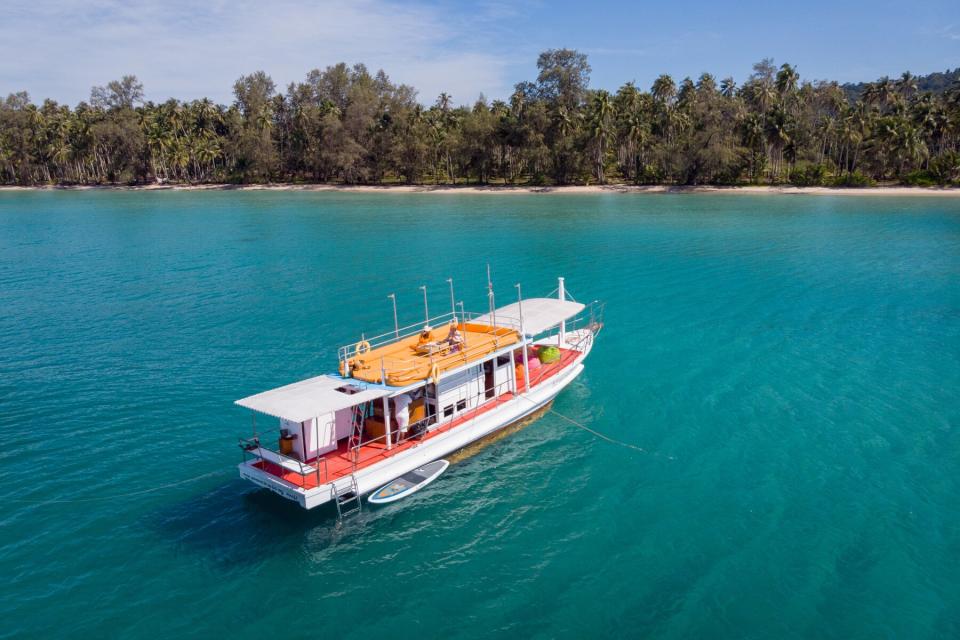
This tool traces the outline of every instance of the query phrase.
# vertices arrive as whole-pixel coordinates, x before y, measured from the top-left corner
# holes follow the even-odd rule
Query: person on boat
[[[464,342],[463,336],[459,331],[458,325],[455,321],[451,321],[449,328],[449,332],[446,341],[450,348],[450,353],[455,353],[461,350]]]
[[[418,346],[422,346],[431,342],[432,342],[432,327],[429,325],[425,325],[419,337],[418,342]]]
[[[399,440],[402,441],[406,436],[409,426],[409,406],[412,401],[410,394],[402,394],[394,398],[394,407],[395,419],[399,434]]]

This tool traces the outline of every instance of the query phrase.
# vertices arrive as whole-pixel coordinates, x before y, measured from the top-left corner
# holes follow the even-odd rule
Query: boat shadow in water
[[[252,487],[238,477],[206,492],[166,506],[145,516],[145,525],[171,544],[208,562],[225,569],[262,563],[267,557],[302,551],[304,544],[314,547],[326,540],[333,545],[357,530],[353,523],[363,524],[364,517],[351,518],[350,527],[338,526],[335,509],[329,505],[309,511],[304,510],[292,502],[280,498],[267,490]]]
[[[226,571],[260,564],[272,557],[305,554],[319,562],[331,554],[359,552],[365,543],[375,542],[379,533],[405,529],[407,525],[426,517],[421,509],[426,506],[431,517],[438,511],[458,508],[454,497],[466,489],[462,484],[465,479],[474,488],[467,491],[478,500],[485,501],[488,489],[494,493],[503,489],[489,488],[489,478],[478,471],[486,468],[486,464],[474,465],[477,459],[490,462],[506,452],[516,453],[517,447],[504,446],[502,441],[536,422],[550,409],[551,403],[498,432],[480,440],[447,457],[452,464],[442,484],[434,484],[396,504],[376,506],[368,505],[365,495],[361,512],[338,522],[335,506],[329,503],[308,511],[266,489],[254,487],[240,478],[228,481],[208,491],[166,506],[146,516],[146,524],[172,545]],[[539,436],[530,443],[541,442]]]

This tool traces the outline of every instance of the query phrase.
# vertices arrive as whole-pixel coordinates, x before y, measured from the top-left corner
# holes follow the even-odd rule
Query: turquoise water
[[[340,637],[949,638],[960,634],[960,199],[728,195],[439,195],[246,192],[182,193],[0,193],[0,574],[0,637]],[[238,480],[236,437],[250,433],[249,414],[231,404],[238,397],[332,369],[337,346],[392,325],[388,293],[397,292],[402,322],[420,318],[419,284],[428,284],[434,310],[448,307],[447,276],[470,308],[484,309],[485,263],[492,265],[499,303],[510,303],[518,280],[527,295],[546,294],[564,274],[575,297],[606,300],[606,326],[581,378],[558,398],[555,408],[597,430],[645,448],[645,453],[611,446],[551,415],[461,463],[417,496],[335,527],[329,509],[309,513]]]

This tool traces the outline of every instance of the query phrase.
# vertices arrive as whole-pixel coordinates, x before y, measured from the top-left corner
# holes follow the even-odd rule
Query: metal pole
[[[514,350],[510,350],[510,375],[511,391],[515,396],[518,390],[516,380],[516,366],[514,354]]]
[[[487,276],[488,280],[487,284],[488,288],[488,297],[489,309],[492,325],[496,327],[495,301],[494,292],[491,277],[490,266],[488,262],[487,267]]]
[[[558,277],[558,296],[559,300],[564,301],[565,299],[565,277]],[[560,323],[559,338],[558,340],[561,347],[566,344],[566,322],[565,320]]]
[[[398,340],[399,338],[399,331],[397,311],[396,300],[396,295],[392,293],[387,296],[392,300],[393,308],[393,315],[395,326],[395,335]]]
[[[464,304],[462,300],[457,304],[460,308],[461,320],[465,326],[465,317]],[[466,351],[467,345],[466,330],[464,325],[464,330],[462,334],[463,344],[463,350]]]
[[[521,285],[517,282],[516,286],[518,293],[518,308],[519,312],[523,353],[524,377],[524,383],[525,391],[529,393],[529,369],[527,347],[527,338],[523,322]]]
[[[425,312],[425,324],[429,324],[429,315],[427,293],[427,289],[425,285],[421,285],[419,288],[423,291],[424,302]]]
[[[383,408],[385,431],[387,450],[392,450],[391,423],[391,414],[390,416],[388,397],[383,397]]]
[[[457,321],[456,314],[456,306],[454,293],[453,280],[452,278],[447,278],[447,282],[449,283],[451,303],[451,311],[455,322]]]

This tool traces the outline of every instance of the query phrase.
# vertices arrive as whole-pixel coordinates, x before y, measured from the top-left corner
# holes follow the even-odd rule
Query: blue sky
[[[0,23],[0,94],[26,89],[37,102],[46,97],[73,104],[89,96],[90,87],[132,72],[144,82],[148,100],[210,98],[229,104],[232,83],[238,76],[261,68],[269,73],[280,87],[303,78],[308,70],[340,62],[364,62],[373,70],[383,68],[393,80],[414,85],[427,104],[444,89],[459,103],[471,103],[481,92],[489,98],[507,98],[515,82],[536,77],[535,56],[546,48],[569,47],[588,53],[593,70],[591,86],[614,90],[628,79],[647,89],[658,73],[695,77],[704,71],[741,80],[749,74],[752,63],[766,57],[796,65],[803,79],[870,80],[908,70],[918,75],[960,65],[960,2],[819,2],[687,2],[525,1],[457,2],[362,0],[347,2],[228,0],[146,2],[114,0],[5,0]]]

